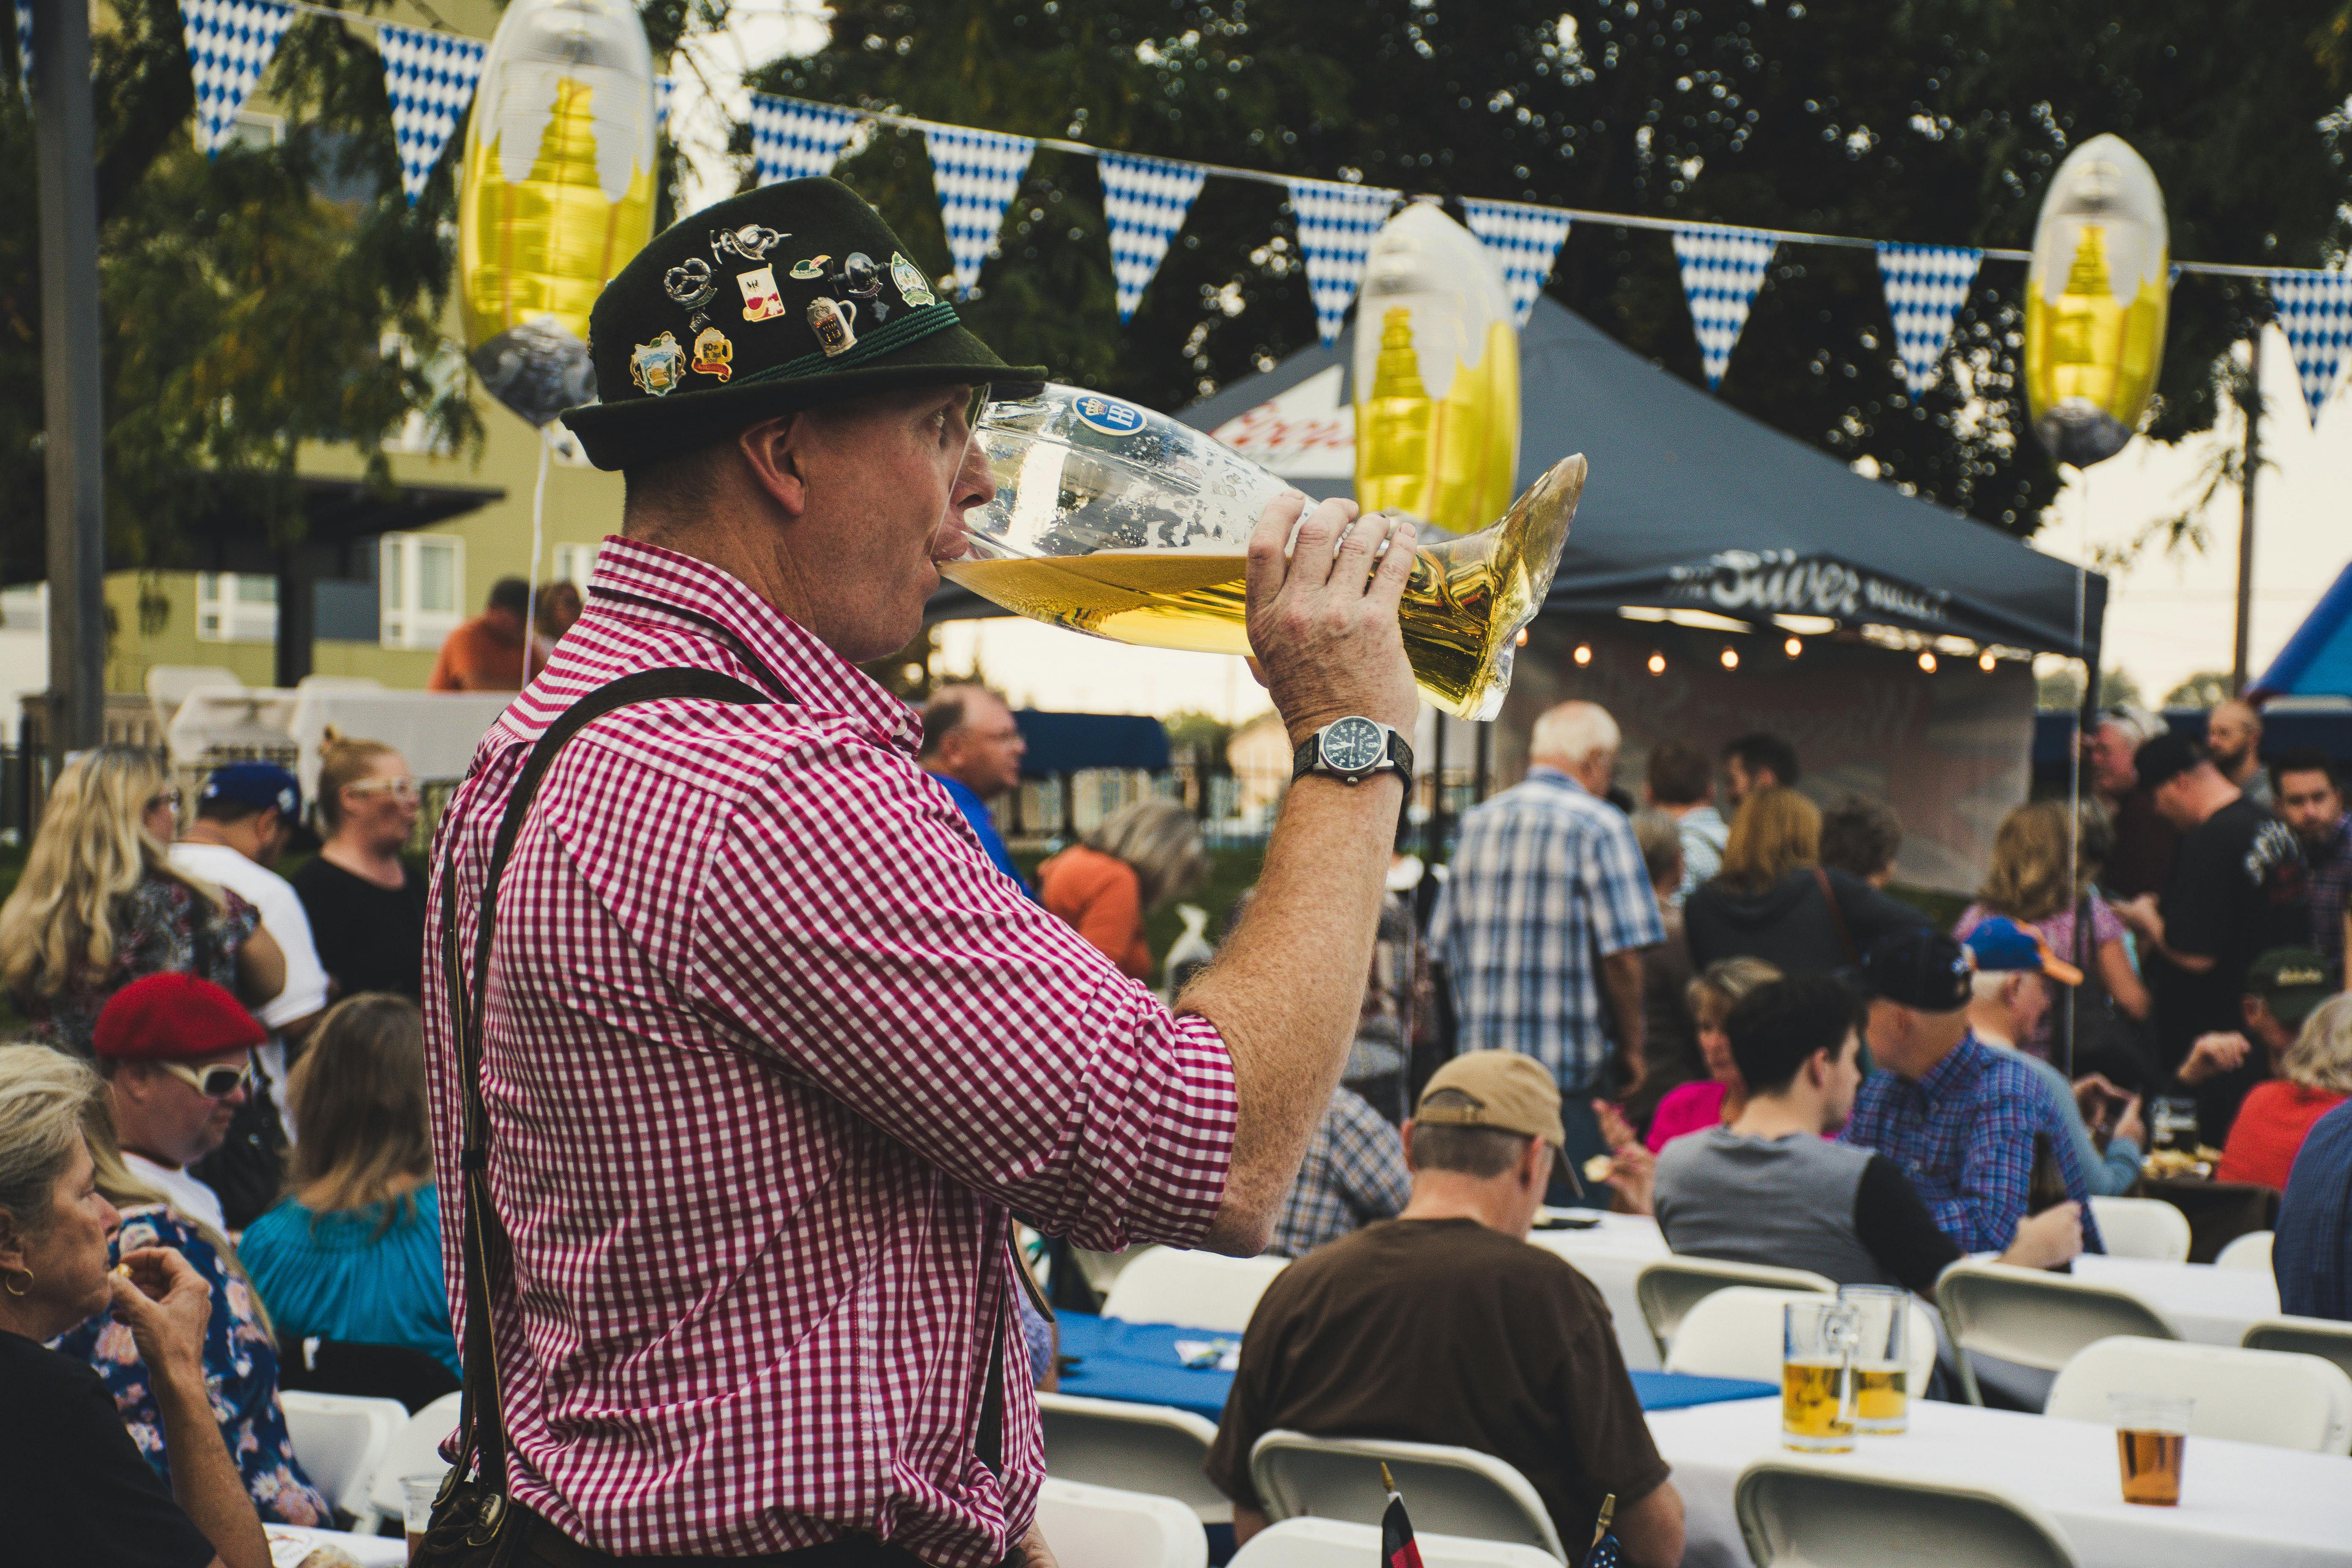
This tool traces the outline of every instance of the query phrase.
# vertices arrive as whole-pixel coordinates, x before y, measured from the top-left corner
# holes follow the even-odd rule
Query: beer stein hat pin
[[[601,400],[562,415],[594,466],[613,470],[685,454],[776,416],[864,395],[934,385],[1038,382],[1047,375],[1044,367],[1008,365],[959,321],[954,305],[938,299],[919,268],[904,260],[905,246],[870,205],[837,180],[817,177],[771,184],[714,205],[660,233],[605,286],[591,314],[589,349]],[[729,374],[685,374],[684,344],[697,342],[707,319],[725,323]],[[866,262],[850,276],[838,258],[853,256]]]

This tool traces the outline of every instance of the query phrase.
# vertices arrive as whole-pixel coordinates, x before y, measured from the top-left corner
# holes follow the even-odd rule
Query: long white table
[[[1590,1229],[1533,1231],[1528,1240],[1564,1258],[1600,1289],[1610,1309],[1624,1361],[1631,1370],[1660,1370],[1660,1362],[1634,1293],[1634,1279],[1643,1266],[1669,1253],[1656,1221],[1649,1216],[1600,1213],[1600,1225]]]
[[[2197,1436],[2187,1442],[2181,1504],[2166,1510],[2122,1502],[2115,1440],[2109,1426],[1916,1400],[1907,1436],[1858,1439],[1854,1458],[1874,1468],[1991,1483],[2036,1501],[2054,1514],[2087,1568],[2342,1568],[2352,1562],[2352,1460]],[[1685,1568],[1744,1568],[1749,1563],[1733,1510],[1738,1475],[1755,1459],[1780,1454],[1780,1401],[1769,1398],[1653,1414],[1647,1421],[1686,1509]]]
[[[2085,1254],[2075,1260],[2073,1276],[2084,1281],[2123,1289],[2153,1308],[2185,1341],[2227,1346],[2240,1345],[2246,1328],[2257,1320],[2279,1315],[2280,1307],[2275,1280],[2269,1271],[2225,1269],[2210,1265],[2164,1262]]]

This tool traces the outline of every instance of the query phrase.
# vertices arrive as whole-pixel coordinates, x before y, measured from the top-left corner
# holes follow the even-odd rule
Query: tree
[[[413,211],[402,193],[380,58],[370,37],[332,17],[300,15],[283,37],[259,92],[289,123],[282,142],[233,142],[209,162],[193,144],[191,74],[176,0],[120,0],[94,43],[109,553],[151,568],[178,564],[189,524],[222,513],[257,519],[278,543],[300,536],[294,466],[303,442],[349,443],[367,456],[370,479],[389,484],[382,443],[420,413],[438,439],[461,449],[478,442],[481,424],[467,379],[437,374],[453,263],[457,155],[464,126]],[[44,492],[36,178],[31,111],[15,89],[14,35],[7,37],[7,88],[0,92],[0,203],[26,219],[0,227],[0,563],[14,579],[42,575]],[[666,58],[684,27],[723,24],[727,0],[656,0],[643,12],[656,58]]]
[[[1489,0],[1478,5],[1365,0],[1335,26],[1331,5],[1295,0],[843,0],[827,49],[757,72],[755,85],[786,94],[1150,153],[1460,195],[1951,244],[2026,246],[2050,172],[2080,137],[2117,130],[2151,161],[2168,195],[2176,254],[2269,265],[2318,265],[2345,237],[2346,174],[2339,0],[2013,6],[2003,0]],[[1958,321],[1941,384],[1916,400],[1903,384],[1871,253],[1805,246],[1779,254],[1721,390],[1727,402],[1887,479],[2021,534],[2032,533],[2057,483],[2021,409],[2021,268],[1989,262]],[[1130,326],[1117,325],[1092,160],[1040,152],[967,315],[1011,359],[1171,408],[1314,341],[1312,313],[1277,189],[1213,179]],[[1551,291],[1628,343],[1695,381],[1699,362],[1666,236],[1591,222],[1570,234]],[[2214,362],[2263,307],[2244,283],[2196,278],[2179,289],[2154,434],[2169,440],[2212,423]],[[919,138],[887,131],[840,172],[893,218],[936,271],[946,259]]]
[[[2082,680],[2070,665],[2036,679],[2036,706],[2040,710],[2074,711],[2081,706]],[[2136,679],[2120,668],[2111,667],[2103,671],[2100,680],[2099,705],[2104,708],[2120,704],[2140,704],[2144,698]]]
[[[2210,709],[2235,696],[2235,688],[2229,671],[2209,671],[2196,672],[2172,689],[2164,699],[2165,708]]]

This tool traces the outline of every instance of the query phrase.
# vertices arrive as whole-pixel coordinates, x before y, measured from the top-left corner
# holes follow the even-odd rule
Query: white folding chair
[[[333,1505],[353,1516],[353,1533],[373,1534],[379,1518],[370,1492],[375,1473],[395,1434],[410,1420],[406,1408],[396,1400],[284,1391],[279,1396],[296,1458],[314,1485]]]
[[[2271,1274],[2274,1270],[2273,1263],[2274,1231],[2263,1230],[2246,1233],[2227,1243],[2214,1258],[2216,1268]]]
[[[1204,1522],[1230,1521],[1232,1503],[1208,1481],[1202,1466],[1216,1435],[1216,1426],[1202,1416],[1171,1407],[1046,1393],[1037,1394],[1048,1475],[1055,1479],[1176,1499],[1192,1508]]]
[[[2352,1375],[2352,1322],[2288,1315],[2261,1320],[2250,1325],[2241,1338],[2243,1348],[2303,1353],[2321,1357]]]
[[[438,1451],[441,1442],[457,1428],[463,1394],[454,1393],[439,1397],[409,1417],[394,1435],[377,1465],[370,1487],[370,1500],[376,1511],[386,1518],[404,1516],[406,1499],[401,1483],[406,1476],[447,1468]]]
[[[2116,1196],[2091,1196],[2088,1205],[2108,1256],[2175,1263],[2186,1262],[2191,1243],[2190,1224],[2182,1210],[2163,1200]]]
[[[1668,1372],[1779,1384],[1784,1350],[1784,1309],[1790,1302],[1818,1300],[1819,1292],[1730,1286],[1704,1297],[1684,1316],[1663,1369]],[[1936,1364],[1937,1341],[1934,1318],[1916,1300],[1909,1304],[1906,1342],[1908,1391],[1915,1396],[1924,1395]]]
[[[1742,1471],[1735,1486],[1735,1510],[1750,1557],[1758,1568],[1946,1568],[1963,1563],[1973,1568],[2081,1568],[2081,1561],[2056,1519],[2036,1502],[2001,1489],[1973,1481],[1932,1479],[1878,1471],[1847,1458],[1831,1461],[1790,1456],[1759,1459]]]
[[[2154,1310],[2126,1291],[2040,1270],[1962,1259],[1948,1267],[1937,1282],[1937,1298],[1969,1404],[1984,1404],[1970,1355],[1980,1354],[2036,1370],[2053,1373],[2086,1345],[2117,1334],[2171,1341],[2179,1337]]]
[[[1274,1524],[1246,1542],[1230,1561],[1229,1568],[1362,1568],[1378,1563],[1381,1539],[1378,1526],[1316,1518],[1296,1518]],[[1558,1568],[1557,1559],[1535,1546],[1423,1532],[1416,1522],[1416,1542],[1424,1568]]]
[[[1310,1515],[1377,1526],[1386,1503],[1381,1467],[1385,1462],[1409,1503],[1417,1530],[1537,1547],[1561,1563],[1569,1560],[1547,1510],[1525,1475],[1501,1458],[1465,1447],[1382,1439],[1316,1436],[1280,1428],[1261,1436],[1251,1451],[1251,1479],[1270,1520],[1278,1521]]]
[[[1244,1331],[1261,1295],[1289,1260],[1276,1258],[1234,1258],[1213,1253],[1154,1247],[1136,1255],[1120,1272],[1103,1305],[1102,1316],[1124,1321],[1165,1323],[1235,1333]]]
[[[2155,1392],[2194,1399],[2189,1434],[2339,1456],[2352,1453],[2352,1377],[2329,1362],[2309,1354],[2117,1336],[2099,1341],[2079,1351],[2057,1373],[2045,1412],[2049,1416],[2109,1425],[2108,1394]]]
[[[1813,1291],[1835,1294],[1835,1282],[1811,1271],[1716,1259],[1678,1254],[1646,1264],[1635,1277],[1635,1295],[1663,1363],[1683,1318],[1706,1296],[1730,1286],[1748,1286],[1783,1290]]]
[[[1202,1523],[1190,1508],[1169,1498],[1050,1479],[1042,1483],[1034,1520],[1058,1562],[1071,1568],[1205,1568],[1209,1548]]]

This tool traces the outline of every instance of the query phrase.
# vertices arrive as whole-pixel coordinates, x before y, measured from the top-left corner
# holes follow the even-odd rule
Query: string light
[[[1647,668],[1653,676],[1663,675],[1666,667],[1666,661],[1662,653],[1654,652],[1647,660]]]
[[[1977,662],[1979,669],[1990,674],[1995,670],[1997,662],[1994,654],[1989,649],[1981,653]]]
[[[1804,649],[1801,638],[1792,636],[1784,642],[1784,651],[1787,657],[1793,659],[1799,657]]]
[[[1918,666],[1924,672],[1934,673],[1938,666],[1934,652],[1924,650],[1918,656]]]
[[[1727,670],[1737,669],[1739,661],[1737,650],[1727,647],[1721,651],[1720,662]]]
[[[1580,666],[1589,665],[1592,658],[1592,649],[1587,645],[1580,645],[1574,649],[1573,656],[1574,662]]]

